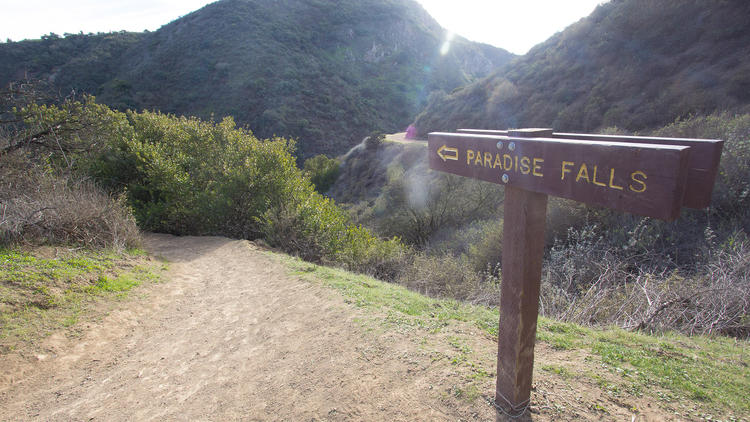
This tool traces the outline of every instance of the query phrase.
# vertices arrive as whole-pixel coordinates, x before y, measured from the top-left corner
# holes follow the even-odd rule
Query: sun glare
[[[451,32],[447,32],[446,34],[446,38],[440,49],[440,54],[444,56],[450,51],[452,39],[454,38],[454,34]]]

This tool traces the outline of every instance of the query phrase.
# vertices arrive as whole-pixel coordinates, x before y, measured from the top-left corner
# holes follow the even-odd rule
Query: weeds
[[[72,251],[67,249],[46,247],[32,252],[24,252],[17,249],[0,248],[0,348],[12,347],[20,341],[33,341],[60,327],[73,326],[95,297],[111,295],[122,298],[134,287],[146,282],[156,282],[160,280],[160,269],[144,259],[137,250],[129,253],[84,250]]]

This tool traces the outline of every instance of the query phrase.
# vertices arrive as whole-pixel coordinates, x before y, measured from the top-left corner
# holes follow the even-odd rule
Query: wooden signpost
[[[555,133],[550,129],[524,129],[503,131],[460,129],[458,133],[430,133],[428,137],[429,160],[431,169],[505,185],[503,244],[497,379],[495,404],[510,416],[522,415],[528,407],[530,399],[548,195],[556,196],[669,221],[676,219],[682,207],[703,208],[709,205],[723,144],[721,140],[708,140]]]

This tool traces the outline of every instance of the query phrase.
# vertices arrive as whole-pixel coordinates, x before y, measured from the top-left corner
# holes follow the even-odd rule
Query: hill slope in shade
[[[277,135],[299,138],[302,155],[323,152],[330,154],[343,153],[372,130],[401,131],[424,106],[432,91],[449,91],[486,75],[515,56],[506,51],[455,37],[446,55],[439,53],[445,41],[445,32],[414,0],[356,0],[344,2],[329,0],[221,0],[149,33],[84,35],[0,44],[0,84],[26,76],[49,79],[61,90],[85,90],[106,103],[119,108],[148,109],[203,117],[231,115],[262,137]]]
[[[461,127],[505,129],[511,127],[551,127],[559,131],[588,131],[615,126],[629,130],[639,130],[665,125],[679,118],[721,110],[746,111],[750,102],[750,26],[746,23],[750,12],[750,2],[738,0],[711,1],[691,0],[613,0],[600,6],[588,17],[567,28],[499,71],[450,95],[435,98],[416,122],[421,135],[436,130],[452,130]]]

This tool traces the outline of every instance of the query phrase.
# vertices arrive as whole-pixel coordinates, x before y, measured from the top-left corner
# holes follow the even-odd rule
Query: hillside
[[[592,131],[613,126],[632,131],[663,126],[679,118],[719,111],[746,111],[750,102],[750,28],[746,23],[750,12],[750,3],[742,0],[711,1],[691,0],[613,0],[598,7],[592,14],[567,28],[499,71],[452,94],[435,99],[417,119],[416,126],[422,134],[437,130],[451,130],[461,127],[493,128],[526,127],[552,127],[558,131]]]
[[[47,79],[63,92],[83,91],[96,95],[100,101],[120,109],[157,109],[165,112],[203,117],[232,115],[239,124],[246,125],[262,138],[274,135],[298,138],[302,155],[343,153],[372,130],[401,131],[424,106],[432,91],[450,91],[487,74],[510,60],[514,55],[500,49],[454,37],[447,55],[440,55],[446,33],[414,0],[361,0],[342,2],[330,0],[221,0],[168,24],[154,32],[87,35],[48,36],[44,39],[0,44],[0,85],[22,77]]]

